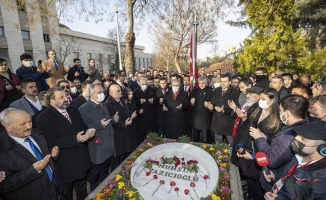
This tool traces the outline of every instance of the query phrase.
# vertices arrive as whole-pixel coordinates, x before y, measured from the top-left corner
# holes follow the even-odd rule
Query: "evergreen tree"
[[[239,54],[236,66],[238,71],[241,73],[248,73],[252,72],[259,67],[266,67],[270,72],[278,68],[290,71],[296,71],[300,72],[304,71],[305,63],[307,59],[308,52],[306,48],[306,42],[301,30],[293,31],[293,24],[296,8],[294,0],[252,0],[247,6],[247,11],[246,13],[248,17],[247,21],[252,26],[255,31],[250,39],[246,39],[244,42],[244,46],[243,51]]]

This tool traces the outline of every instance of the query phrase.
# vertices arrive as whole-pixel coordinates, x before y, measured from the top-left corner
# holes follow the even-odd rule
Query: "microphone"
[[[266,154],[262,152],[258,152],[256,155],[256,161],[258,165],[262,167],[262,169],[267,173],[265,174],[270,175],[270,172],[268,167],[267,167],[269,164],[269,160]],[[271,181],[273,182],[272,178]]]

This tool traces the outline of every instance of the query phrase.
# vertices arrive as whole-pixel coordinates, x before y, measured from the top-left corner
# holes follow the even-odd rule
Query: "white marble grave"
[[[181,200],[186,199],[191,199],[190,195],[185,195],[184,190],[188,189],[191,195],[194,199],[200,199],[200,197],[205,197],[214,192],[218,186],[219,174],[218,167],[214,159],[204,150],[194,145],[181,143],[170,143],[159,145],[148,150],[139,156],[135,162],[135,166],[131,169],[131,183],[133,187],[137,188],[141,196],[146,200],[156,200],[177,199]],[[175,156],[179,158],[184,158],[184,161],[193,160],[198,161],[199,172],[196,174],[193,172],[186,171],[180,164],[177,168],[172,163],[171,165],[163,164],[160,159],[162,156],[167,157],[171,157]],[[153,165],[153,169],[151,172],[150,176],[146,176],[146,170],[148,173],[149,169],[143,170],[144,163],[149,159],[159,161],[161,165]],[[160,180],[164,180],[165,184],[160,186],[157,192],[153,196],[152,194],[160,184]],[[171,193],[168,193],[171,187],[169,183],[173,181],[177,184],[172,189]],[[179,198],[174,190],[175,187],[179,188]],[[205,181],[203,177],[204,175],[208,175],[210,178]],[[196,186],[193,189],[190,185],[191,182],[194,182]],[[153,179],[153,175],[157,175],[159,179],[149,180]],[[196,196],[194,189],[195,189],[199,198]],[[144,186],[142,186],[149,181],[151,182]]]

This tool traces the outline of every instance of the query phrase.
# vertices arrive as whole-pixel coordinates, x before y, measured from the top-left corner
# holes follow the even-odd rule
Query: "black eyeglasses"
[[[69,89],[70,89],[70,86],[68,85],[64,86],[60,86],[61,89],[66,89],[64,88]]]

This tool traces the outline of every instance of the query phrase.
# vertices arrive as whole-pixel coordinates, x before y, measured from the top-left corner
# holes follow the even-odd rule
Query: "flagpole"
[[[116,21],[117,37],[118,48],[119,60],[119,70],[122,70],[122,62],[121,55],[120,44],[119,31],[118,16],[118,7],[116,6],[114,6],[115,11],[116,15]]]
[[[194,24],[193,39],[193,53],[192,58],[193,56],[193,63],[192,61],[193,67],[193,88],[196,88],[196,69],[197,53],[197,26],[200,24],[197,22],[197,18],[195,13],[195,20],[193,26]]]

